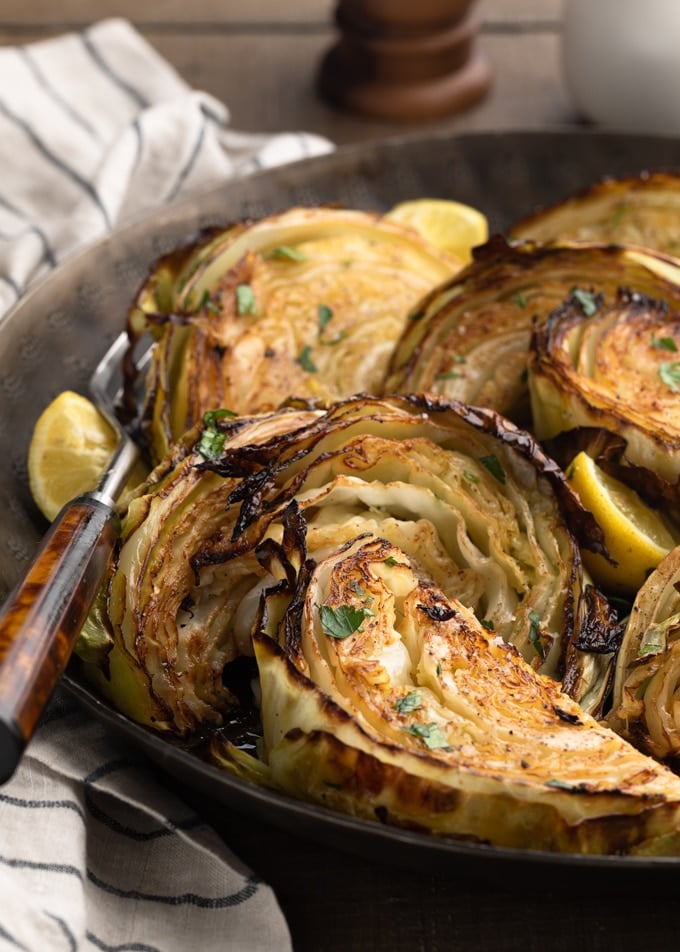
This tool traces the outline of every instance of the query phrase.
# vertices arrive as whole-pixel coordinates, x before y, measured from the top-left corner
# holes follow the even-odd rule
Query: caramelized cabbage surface
[[[655,171],[617,178],[607,178],[546,208],[533,212],[511,226],[509,233],[512,238],[531,239],[540,242],[572,240],[608,244],[612,243],[635,245],[676,256],[680,253],[680,175],[667,171]]]
[[[615,730],[645,751],[662,760],[674,760],[680,752],[680,548],[676,548],[664,559],[638,592],[624,634],[616,666],[612,707],[607,721]]]
[[[599,427],[626,440],[624,456],[626,462],[649,470],[675,486],[680,478],[680,423],[678,393],[680,386],[680,361],[676,360],[680,331],[680,312],[672,299],[658,300],[624,289],[612,300],[602,295],[572,296],[535,330],[532,341],[529,376],[535,435],[541,440],[578,427]]]
[[[425,392],[489,407],[525,426],[530,422],[527,365],[532,328],[541,323],[575,290],[586,295],[602,294],[612,300],[620,287],[635,289],[641,293],[666,298],[676,306],[680,305],[680,289],[667,275],[680,276],[680,272],[662,258],[622,248],[568,244],[540,245],[529,242],[513,246],[497,235],[485,245],[475,249],[473,263],[423,299],[414,310],[394,350],[388,370],[385,392]]]
[[[273,410],[290,397],[326,402],[363,392],[380,393],[392,347],[403,329],[408,312],[425,293],[457,271],[461,262],[423,240],[415,231],[370,213],[324,208],[296,208],[254,223],[238,225],[159,261],[140,293],[128,319],[132,340],[150,329],[155,339],[152,362],[146,380],[142,427],[156,462],[185,431],[200,420],[203,413],[218,406],[243,414]]]

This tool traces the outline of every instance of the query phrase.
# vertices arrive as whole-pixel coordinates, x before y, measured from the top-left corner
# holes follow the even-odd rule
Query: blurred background
[[[339,39],[335,0],[193,0],[189,5],[175,0],[86,0],[3,0],[0,11],[0,43],[17,45],[82,27],[104,17],[119,16],[129,19],[191,86],[211,93],[229,106],[233,128],[263,132],[304,128],[326,136],[338,144],[369,140],[396,133],[442,130],[536,129],[578,122],[578,116],[565,89],[561,71],[560,44],[563,0],[478,0],[469,11],[480,23],[473,39],[474,55],[481,55],[488,67],[490,83],[484,93],[481,81],[477,100],[464,110],[433,118],[406,119],[376,118],[336,107],[318,95],[316,80],[321,60]],[[453,16],[460,16],[461,2],[452,0]],[[418,27],[406,31],[406,39],[418,36]],[[413,0],[411,9],[433,7]]]

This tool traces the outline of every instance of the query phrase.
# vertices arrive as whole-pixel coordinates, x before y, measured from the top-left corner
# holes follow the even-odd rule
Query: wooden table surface
[[[338,144],[363,142],[393,134],[451,130],[539,129],[580,122],[563,85],[560,62],[561,0],[479,0],[483,26],[477,41],[491,63],[495,80],[487,99],[468,112],[434,122],[400,124],[364,118],[335,109],[316,96],[314,80],[319,60],[335,37],[331,0],[192,0],[191,4],[172,0],[59,0],[3,0],[0,10],[0,43],[23,43],[87,25],[106,16],[128,17],[192,86],[206,90],[229,105],[234,128],[257,131],[303,129],[323,134]],[[362,952],[366,950],[529,952],[598,952],[676,948],[672,927],[680,913],[680,899],[656,884],[636,883],[630,893],[590,876],[587,882],[556,880],[551,870],[527,869],[480,879],[463,868],[444,872],[385,863],[370,856],[359,857],[271,828],[253,825],[185,789],[183,793],[205,812],[235,851],[273,886],[289,923],[296,952]],[[225,935],[224,949],[232,949]]]

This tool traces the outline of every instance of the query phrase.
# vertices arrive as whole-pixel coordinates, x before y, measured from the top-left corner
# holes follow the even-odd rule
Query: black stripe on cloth
[[[183,168],[181,169],[175,182],[165,197],[165,202],[170,202],[176,197],[194,166],[199,155],[204,141],[206,128],[206,116],[202,112],[202,120],[200,128],[194,144],[188,159]]]
[[[212,109],[204,102],[200,102],[200,109],[203,115],[218,126],[225,129],[229,122],[225,122],[224,118]]]
[[[64,174],[87,194],[100,211],[105,222],[107,229],[110,230],[111,224],[108,214],[99,195],[90,182],[85,179],[74,169],[53,152],[49,148],[26,121],[9,109],[5,103],[0,100],[0,112],[11,122],[19,126],[38,151],[47,161]]]
[[[145,943],[135,942],[126,943],[113,946],[106,943],[90,931],[86,931],[86,937],[89,942],[97,948],[103,950],[103,952],[160,952],[159,948]]]
[[[24,952],[30,952],[30,950],[24,945],[17,940],[5,929],[0,925],[0,937],[8,942],[15,948],[21,950]]]
[[[72,932],[65,921],[60,917],[46,911],[45,914],[57,924],[68,943],[72,952],[77,952],[77,942]]]
[[[78,34],[84,47],[101,72],[122,91],[141,109],[147,109],[151,104],[142,93],[127,80],[118,74],[104,58],[95,44],[89,31],[84,31]]]
[[[42,244],[44,257],[51,267],[55,267],[57,263],[55,254],[51,247],[46,235],[39,226],[28,222],[26,214],[24,213],[12,203],[4,197],[0,195],[0,205],[23,221],[27,221],[29,230],[37,235]]]
[[[83,873],[76,867],[69,864],[49,863],[35,861],[18,858],[11,858],[0,855],[0,863],[14,869],[27,869],[46,872],[50,872],[75,876],[82,882],[84,879]]]
[[[68,102],[51,83],[26,47],[17,47],[16,51],[32,74],[34,78],[49,98],[76,124],[94,139],[101,141],[101,138],[95,127]]]
[[[74,801],[65,799],[59,800],[42,800],[22,798],[0,793],[0,803],[4,803],[11,806],[28,809],[62,809],[71,810],[78,815],[81,819],[85,820],[85,813],[78,803]]]
[[[139,165],[142,157],[144,145],[144,136],[139,117],[137,116],[132,124],[132,128],[136,137],[136,152],[131,171],[131,174],[135,172]]]
[[[171,895],[162,895],[147,893],[133,889],[125,890],[106,882],[95,875],[89,868],[87,874],[88,880],[99,889],[120,898],[145,901],[173,906],[191,905],[196,907],[217,910],[237,906],[248,900],[258,892],[261,879],[254,874],[249,877],[242,888],[226,896],[214,897],[201,896],[195,893],[186,893]]]
[[[0,231],[0,241],[4,241],[11,244],[17,241],[25,235],[28,234],[35,234],[35,230],[29,227],[22,229],[20,232],[12,233]],[[36,264],[39,265],[46,261],[45,248],[44,244],[41,243],[42,249],[42,253],[40,258]]]
[[[112,831],[135,841],[149,841],[163,837],[175,835],[178,831],[183,831],[202,826],[204,821],[196,814],[181,820],[163,819],[163,825],[149,831],[140,831],[122,823],[110,814],[105,811],[95,802],[92,791],[102,792],[106,795],[106,791],[97,791],[93,784],[98,780],[107,775],[122,769],[137,768],[142,762],[136,764],[124,759],[104,763],[84,779],[85,805],[91,816]]]
[[[10,276],[2,274],[4,275],[0,275],[0,281],[4,282],[13,292],[18,299],[21,295],[21,290],[16,282]]]

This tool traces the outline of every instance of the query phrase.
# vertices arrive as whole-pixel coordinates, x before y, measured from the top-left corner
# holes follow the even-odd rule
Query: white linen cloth
[[[289,931],[272,890],[232,855],[219,836],[157,782],[153,771],[96,723],[91,723],[69,697],[58,691],[13,779],[0,788],[0,950],[138,950],[144,952],[228,949],[238,952],[284,952],[291,947]],[[0,316],[14,304],[27,288],[74,250],[145,210],[230,177],[331,149],[329,142],[308,134],[251,135],[230,130],[228,108],[204,92],[193,91],[125,20],[106,20],[85,30],[28,46],[0,50]]]

